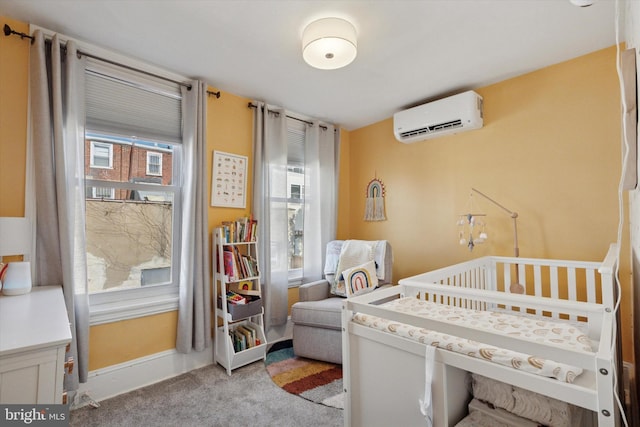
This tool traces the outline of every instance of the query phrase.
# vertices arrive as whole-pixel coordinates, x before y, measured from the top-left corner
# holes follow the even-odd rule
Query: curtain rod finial
[[[5,36],[9,36],[13,34],[20,36],[21,39],[27,38],[31,40],[31,44],[35,41],[34,37],[22,32],[18,32],[12,29],[9,25],[5,23],[3,29]]]

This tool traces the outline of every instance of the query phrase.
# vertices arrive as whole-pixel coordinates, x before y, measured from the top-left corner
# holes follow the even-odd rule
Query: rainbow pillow
[[[378,279],[376,274],[375,261],[369,261],[361,265],[343,271],[344,283],[346,294],[347,297],[359,295],[373,291],[378,285]]]

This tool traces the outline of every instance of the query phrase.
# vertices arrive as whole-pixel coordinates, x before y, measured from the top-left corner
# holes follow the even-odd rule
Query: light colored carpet
[[[100,402],[100,408],[95,409],[87,407],[72,411],[70,417],[70,426],[85,427],[99,426],[120,427],[174,427],[209,426],[213,427],[256,426],[300,427],[311,426],[343,426],[343,411],[300,398],[283,390],[273,383],[261,360],[233,371],[230,377],[220,365],[211,365],[147,387]]]

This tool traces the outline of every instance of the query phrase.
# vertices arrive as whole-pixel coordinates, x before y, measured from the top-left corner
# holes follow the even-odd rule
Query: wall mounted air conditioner
[[[482,110],[483,98],[474,91],[469,91],[414,107],[394,114],[394,133],[397,140],[404,143],[410,143],[469,130],[481,128],[483,124],[483,115]]]

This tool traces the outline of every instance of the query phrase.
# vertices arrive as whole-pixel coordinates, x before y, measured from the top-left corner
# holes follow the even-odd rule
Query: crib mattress
[[[474,310],[439,304],[410,297],[405,297],[385,303],[382,307],[413,315],[493,332],[498,331],[502,334],[521,337],[533,341],[578,351],[593,352],[591,339],[579,328],[572,323],[565,323],[557,320],[549,321],[539,318],[510,314],[503,312]],[[582,373],[582,369],[542,358],[488,345],[478,342],[370,315],[356,313],[352,319],[356,323],[418,342],[493,362],[502,365],[565,382],[572,383],[576,377]]]

